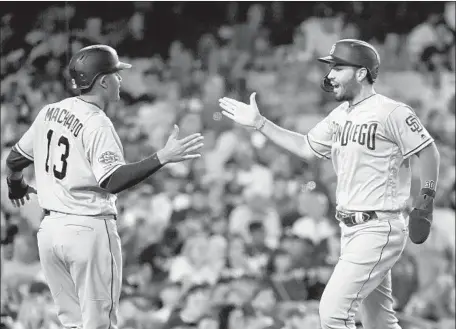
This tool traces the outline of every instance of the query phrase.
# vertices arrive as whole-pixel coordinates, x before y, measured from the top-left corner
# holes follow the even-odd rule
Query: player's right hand
[[[260,121],[262,117],[260,113],[255,99],[256,94],[255,92],[250,95],[250,104],[248,104],[226,97],[219,99],[219,106],[223,108],[222,114],[237,123],[247,127],[256,127],[258,122]]]
[[[28,185],[27,189],[25,193],[22,197],[16,197],[11,194],[11,190],[9,193],[9,198],[14,207],[18,207],[26,205],[25,204],[26,200],[29,201],[30,199],[30,194],[37,194],[37,192],[35,188],[29,185]]]
[[[188,136],[182,139],[178,139],[179,129],[178,125],[174,125],[174,129],[168,139],[166,145],[162,149],[157,152],[157,156],[161,164],[174,163],[198,158],[202,155],[195,152],[202,148],[204,144],[202,142],[204,138],[200,133],[196,133]]]

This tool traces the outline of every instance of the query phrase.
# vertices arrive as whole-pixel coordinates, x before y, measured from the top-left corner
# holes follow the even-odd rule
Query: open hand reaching
[[[178,139],[179,131],[179,127],[175,124],[173,131],[169,137],[165,146],[161,150],[157,152],[157,156],[161,164],[174,163],[198,158],[202,155],[196,152],[204,145],[203,142],[204,137],[200,133],[196,133],[188,136],[182,139]]]
[[[219,106],[223,109],[222,114],[228,118],[241,125],[248,127],[258,127],[258,123],[261,121],[262,117],[260,113],[255,98],[256,94],[255,92],[250,95],[250,104],[248,104],[226,97],[219,99]]]

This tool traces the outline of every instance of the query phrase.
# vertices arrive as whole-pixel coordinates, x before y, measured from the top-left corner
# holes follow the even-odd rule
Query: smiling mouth
[[[340,91],[340,84],[334,83],[332,84],[333,90],[333,92],[336,93],[339,91]]]

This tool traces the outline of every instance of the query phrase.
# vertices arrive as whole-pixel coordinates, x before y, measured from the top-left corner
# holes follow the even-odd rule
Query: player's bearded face
[[[328,77],[334,87],[334,94],[337,101],[347,101],[352,100],[358,91],[360,87],[359,82],[357,81],[355,76],[356,70],[355,68],[347,66],[333,66],[330,73]]]

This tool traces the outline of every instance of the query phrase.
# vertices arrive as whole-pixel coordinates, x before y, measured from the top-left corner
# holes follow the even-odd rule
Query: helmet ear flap
[[[320,85],[322,89],[326,92],[332,92],[334,89],[333,84],[332,86],[331,82],[328,77],[329,73],[329,71],[324,77],[322,80],[321,85]]]

